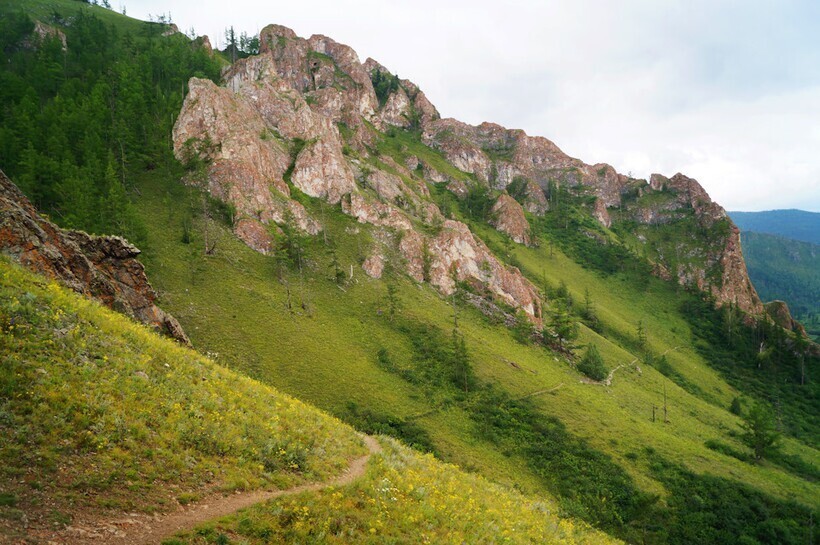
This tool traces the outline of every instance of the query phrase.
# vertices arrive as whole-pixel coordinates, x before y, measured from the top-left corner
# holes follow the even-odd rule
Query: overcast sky
[[[253,34],[269,23],[284,24],[304,37],[320,33],[352,46],[363,60],[371,56],[399,75],[419,84],[444,117],[454,117],[474,125],[487,120],[549,138],[569,154],[590,163],[608,162],[621,172],[644,178],[655,172],[671,175],[679,171],[698,179],[714,199],[730,210],[797,208],[820,211],[820,4],[817,0],[669,1],[660,0],[472,1],[424,0],[406,1],[372,0],[209,1],[201,0],[111,0],[124,2],[128,15],[141,18],[168,13],[184,32],[191,28],[223,44],[226,26]]]

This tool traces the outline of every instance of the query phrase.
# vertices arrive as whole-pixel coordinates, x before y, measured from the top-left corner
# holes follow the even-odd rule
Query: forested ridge
[[[0,16],[0,48],[4,62],[0,63],[0,165],[31,199],[37,207],[63,226],[100,234],[120,234],[139,244],[144,230],[133,210],[128,194],[134,190],[132,174],[174,161],[169,137],[191,76],[219,79],[220,61],[182,35],[163,36],[169,26],[157,23],[139,25],[136,32],[120,29],[83,9],[66,19],[56,12],[45,25],[54,24],[52,32],[34,33],[35,21],[21,11]],[[59,35],[65,33],[65,48]]]

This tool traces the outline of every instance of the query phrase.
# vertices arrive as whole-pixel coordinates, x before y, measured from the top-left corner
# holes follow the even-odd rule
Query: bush
[[[583,358],[577,365],[578,370],[593,380],[600,381],[604,380],[608,374],[608,370],[604,363],[603,359],[595,345],[590,344]]]

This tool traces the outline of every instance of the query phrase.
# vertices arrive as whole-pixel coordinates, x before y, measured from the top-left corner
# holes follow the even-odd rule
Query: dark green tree
[[[770,455],[778,449],[781,438],[780,433],[776,431],[774,417],[770,409],[761,403],[756,402],[744,417],[742,441],[753,451],[754,459],[759,461]]]
[[[601,325],[597,315],[594,303],[592,302],[588,288],[586,288],[584,296],[584,305],[581,311],[581,316],[585,324],[593,330],[600,333]]]
[[[558,298],[552,301],[551,308],[549,312],[550,320],[550,327],[560,349],[571,349],[570,342],[576,338],[578,334],[578,325],[573,318],[568,305],[565,299]],[[545,338],[550,337],[550,331],[545,331]]]
[[[733,399],[730,405],[729,410],[731,413],[742,417],[742,405],[740,397],[736,396]]]
[[[387,295],[386,299],[387,305],[387,311],[388,319],[392,322],[394,320],[401,308],[401,302],[398,296],[398,291],[396,285],[392,280],[387,283]]]
[[[647,339],[645,330],[643,325],[642,320],[639,320],[636,331],[637,339],[637,344],[640,350],[645,350],[647,346]]]
[[[608,371],[601,355],[595,344],[590,344],[587,348],[586,352],[577,366],[578,370],[590,378],[597,381],[602,381],[607,377]]]

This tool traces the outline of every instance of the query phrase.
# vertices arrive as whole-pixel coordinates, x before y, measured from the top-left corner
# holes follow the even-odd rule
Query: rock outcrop
[[[624,204],[624,214],[638,223],[654,227],[665,226],[669,229],[686,224],[697,229],[697,233],[691,235],[691,240],[677,240],[673,246],[665,247],[662,240],[654,250],[660,255],[676,256],[675,262],[658,263],[658,266],[682,285],[695,287],[711,294],[719,305],[732,303],[749,314],[762,315],[764,308],[748,275],[741,248],[740,233],[723,208],[712,200],[698,181],[679,173],[669,178],[658,174],[652,174],[648,185],[641,186],[638,200]]]
[[[174,129],[174,145],[177,158],[205,172],[192,171],[188,182],[200,184],[214,196],[236,207],[235,233],[252,248],[264,253],[273,252],[271,232],[279,224],[290,222],[306,233],[315,234],[322,228],[291,195],[291,187],[332,204],[340,204],[343,212],[378,230],[399,234],[399,251],[410,277],[435,285],[443,293],[452,293],[455,281],[464,281],[539,320],[541,304],[536,291],[517,269],[505,267],[463,223],[446,220],[432,199],[423,176],[432,169],[416,160],[411,169],[386,155],[372,156],[374,138],[382,138],[373,129],[434,123],[440,116],[421,90],[411,82],[401,79],[384,104],[380,106],[369,75],[375,70],[387,70],[371,59],[362,65],[351,48],[320,35],[305,40],[283,26],[269,25],[260,34],[261,54],[238,61],[224,72],[225,87],[194,77]],[[529,243],[528,226],[520,205],[509,197],[498,209],[499,229],[507,229],[514,239]],[[368,275],[380,277],[386,265],[384,254],[374,253],[363,265]],[[431,236],[423,226],[437,231]]]
[[[491,210],[491,216],[490,223],[498,230],[510,236],[516,243],[529,245],[531,241],[530,234],[530,227],[523,210],[522,206],[514,199],[506,193],[502,193],[496,201]]]
[[[778,325],[784,329],[791,331],[803,337],[809,338],[803,325],[794,319],[791,314],[788,305],[783,301],[775,300],[764,305],[767,315]]]
[[[57,280],[77,292],[93,297],[112,309],[119,311],[155,328],[185,344],[191,344],[177,320],[156,305],[157,296],[149,283],[142,264],[135,258],[141,252],[126,240],[115,236],[92,236],[83,232],[62,230],[39,215],[30,202],[4,174],[0,171],[0,251],[31,270]]]
[[[681,174],[668,178],[654,174],[648,184],[617,173],[612,166],[602,163],[590,165],[564,154],[555,144],[545,138],[529,136],[521,130],[512,130],[490,123],[473,126],[451,119],[439,119],[425,123],[423,137],[427,144],[441,151],[452,164],[495,189],[513,191],[531,213],[544,214],[549,209],[545,194],[552,187],[576,188],[595,197],[589,208],[589,214],[607,229],[614,223],[609,209],[627,207],[629,219],[643,225],[657,225],[685,219],[693,213],[703,230],[716,236],[714,240],[693,239],[692,244],[699,247],[689,260],[685,257],[673,265],[660,260],[655,263],[656,270],[663,271],[662,277],[676,278],[679,283],[711,293],[719,304],[733,303],[750,314],[761,315],[763,307],[749,279],[741,252],[739,234],[721,206],[713,202],[698,182]],[[527,237],[520,230],[513,236],[508,225],[501,227],[496,219],[496,227],[521,241]],[[631,199],[636,191],[639,196],[656,194],[662,197],[643,199],[638,206]],[[657,253],[680,254],[680,248],[659,249]]]
[[[442,117],[415,83],[397,78],[372,58],[362,63],[351,48],[319,34],[304,40],[286,27],[271,24],[260,32],[260,54],[238,61],[224,72],[225,87],[194,78],[174,130],[175,153],[184,161],[192,152],[207,161],[207,174],[201,182],[212,194],[237,208],[235,231],[247,244],[261,252],[272,252],[270,231],[286,221],[314,235],[323,227],[290,195],[291,187],[332,204],[340,203],[343,211],[362,223],[399,233],[408,273],[447,292],[452,281],[447,268],[454,265],[470,272],[460,279],[478,283],[487,292],[536,316],[538,311],[519,272],[505,268],[462,235],[441,238],[443,233],[463,233],[466,227],[447,222],[431,199],[425,183],[444,184],[459,198],[467,196],[470,183],[486,184],[493,191],[503,193],[493,208],[493,224],[521,244],[532,242],[524,211],[537,215],[549,213],[549,192],[567,189],[582,197],[588,212],[604,229],[625,218],[650,227],[694,215],[703,228],[721,234],[690,259],[671,263],[664,257],[679,250],[659,248],[651,260],[661,276],[713,293],[719,304],[731,302],[750,313],[760,314],[763,310],[746,272],[735,227],[697,182],[679,174],[670,178],[655,176],[648,183],[620,174],[607,163],[589,164],[567,155],[550,140],[487,122],[474,126]],[[398,161],[380,151],[379,140],[394,127],[420,130],[422,143],[440,152],[449,163],[474,178],[453,179],[409,152]],[[663,194],[652,206],[635,206],[636,195]],[[381,275],[383,256],[367,261],[368,274]],[[421,226],[438,228],[450,226],[432,237]],[[380,84],[378,98],[373,82]]]

